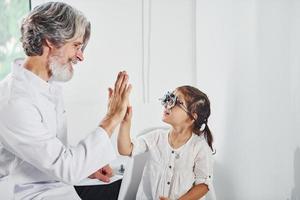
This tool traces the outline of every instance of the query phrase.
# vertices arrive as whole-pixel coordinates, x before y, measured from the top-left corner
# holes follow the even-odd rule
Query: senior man
[[[128,83],[128,75],[124,71],[119,73],[113,89],[109,89],[109,104],[107,113],[91,133],[76,146],[69,146],[67,142],[66,117],[62,96],[62,91],[57,81],[64,82],[70,80],[73,74],[73,65],[84,59],[83,52],[88,42],[90,34],[90,23],[81,12],[62,2],[51,2],[35,7],[23,21],[21,27],[21,41],[27,57],[20,65],[15,65],[10,73],[0,84],[0,183],[10,179],[14,184],[12,190],[14,199],[56,199],[73,200],[80,199],[73,186],[86,177],[106,179],[105,174],[109,175],[110,168],[106,165],[116,158],[115,152],[111,143],[110,138],[114,130],[124,117],[127,107],[131,87]],[[0,187],[1,193],[4,192]],[[86,198],[93,199],[91,196]],[[99,198],[92,194],[95,198]]]

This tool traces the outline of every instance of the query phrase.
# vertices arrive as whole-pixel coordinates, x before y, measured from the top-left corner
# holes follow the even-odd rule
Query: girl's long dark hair
[[[206,94],[202,92],[198,89],[194,87],[186,85],[184,86],[178,87],[176,90],[180,91],[184,96],[184,98],[186,102],[188,111],[192,114],[196,114],[198,116],[197,117],[193,125],[193,132],[199,136],[203,134],[209,146],[214,153],[214,150],[212,146],[213,141],[213,137],[211,132],[208,126],[208,119],[210,115],[211,110],[210,109],[210,102]],[[200,127],[202,127],[205,126],[204,130]]]

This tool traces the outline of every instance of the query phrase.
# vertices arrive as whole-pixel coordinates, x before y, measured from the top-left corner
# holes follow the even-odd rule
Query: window
[[[30,6],[30,1],[22,0],[0,0],[0,20],[1,24],[0,29],[0,81],[10,72],[12,62],[17,58],[24,57],[25,55],[23,51],[22,46],[20,42],[20,27],[21,21],[25,15],[29,12]]]

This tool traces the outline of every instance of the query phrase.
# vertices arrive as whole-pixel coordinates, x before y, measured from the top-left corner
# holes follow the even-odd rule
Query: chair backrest
[[[141,154],[134,157],[135,158],[130,158],[126,166],[125,171],[122,182],[118,198],[118,200],[132,200],[136,199],[136,195],[137,191],[142,175],[145,163],[148,158],[149,154],[148,152]],[[145,129],[138,134],[137,137],[148,133],[154,130],[159,129],[163,129],[165,130],[170,128],[165,126],[161,126],[159,127],[153,127]]]

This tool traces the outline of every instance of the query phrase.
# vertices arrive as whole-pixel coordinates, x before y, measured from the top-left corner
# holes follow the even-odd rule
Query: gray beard
[[[68,69],[68,64],[63,65],[58,62],[59,58],[58,56],[52,56],[54,57],[50,57],[49,62],[49,68],[52,74],[50,80],[62,82],[66,82],[70,80],[73,76],[73,72]]]

